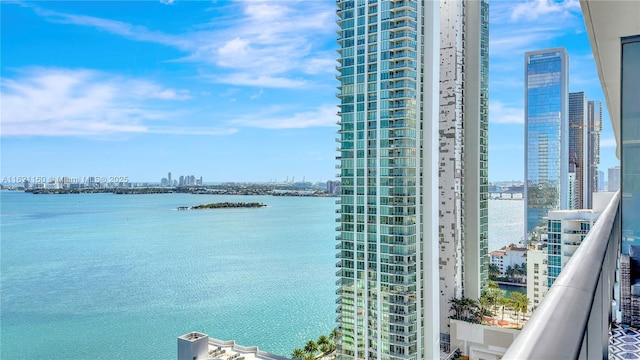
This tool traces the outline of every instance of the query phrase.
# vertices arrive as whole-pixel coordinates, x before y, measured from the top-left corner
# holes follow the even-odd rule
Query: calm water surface
[[[315,198],[173,194],[141,195],[84,194],[76,195],[39,195],[2,191],[0,195],[0,271],[1,289],[0,358],[8,359],[176,359],[176,336],[194,330],[203,331],[216,338],[231,339],[246,345],[259,345],[262,350],[289,356],[294,347],[302,347],[307,340],[329,332],[335,326],[335,198]],[[519,240],[522,232],[522,201],[491,200],[490,206],[490,251]],[[177,206],[188,206],[221,201],[263,202],[267,208],[176,211]]]
[[[176,359],[176,336],[194,330],[202,330],[214,337],[237,340],[240,344],[259,345],[263,350],[286,355],[309,339],[332,330],[335,317],[335,199],[258,196],[244,197],[179,194],[136,195],[88,194],[72,195],[39,195],[2,191],[1,195],[1,359],[134,359]],[[263,202],[267,208],[176,211],[176,206],[188,206],[221,201]]]

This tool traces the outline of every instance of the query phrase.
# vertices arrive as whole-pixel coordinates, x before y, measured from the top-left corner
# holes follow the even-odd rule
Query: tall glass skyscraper
[[[545,227],[548,210],[563,210],[568,208],[568,124],[567,120],[568,106],[568,54],[564,48],[556,48],[525,53],[525,210],[526,226],[525,240],[538,227]]]
[[[589,101],[583,92],[574,92],[569,94],[568,126],[569,156],[569,172],[575,171],[575,199],[569,196],[568,209],[591,209],[592,205],[593,192],[597,191],[597,167],[599,163],[599,157],[600,149],[599,142],[602,123],[602,106],[600,101]],[[568,189],[570,195],[572,189]]]
[[[574,92],[569,94],[568,123],[568,140],[569,172],[575,172],[575,181],[573,189],[569,189],[568,194],[574,194],[568,198],[568,209],[584,209],[584,203],[587,191],[585,186],[588,171],[587,162],[588,143],[587,112],[587,98],[583,92]]]
[[[584,206],[586,209],[593,208],[593,193],[598,191],[600,187],[599,181],[598,166],[600,162],[600,136],[602,129],[603,109],[601,101],[595,100],[590,100],[587,104],[587,143],[586,145],[588,149],[586,157],[586,183],[585,187],[586,191],[586,195]]]
[[[337,356],[342,359],[409,359],[438,358],[441,333],[447,333],[447,325],[441,324],[441,317],[448,318],[448,303],[443,309],[442,283],[449,284],[445,294],[479,297],[488,269],[486,248],[488,43],[488,1],[338,0],[339,50],[339,167],[342,186],[338,222],[337,322],[342,334]],[[451,207],[438,207],[444,199],[450,199]],[[439,55],[444,47],[448,56]]]

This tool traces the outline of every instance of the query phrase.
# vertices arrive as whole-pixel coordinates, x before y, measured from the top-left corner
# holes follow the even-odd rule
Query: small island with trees
[[[185,206],[181,206],[176,209],[181,210],[190,210],[188,209],[194,210],[209,209],[232,208],[255,208],[266,207],[266,204],[253,202],[248,203],[242,202],[222,202],[216,203],[205,204],[194,206],[189,207]]]

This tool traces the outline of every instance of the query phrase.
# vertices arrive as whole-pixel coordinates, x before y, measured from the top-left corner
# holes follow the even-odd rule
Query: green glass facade
[[[438,144],[428,138],[426,128],[433,126],[437,134],[437,119],[426,113],[427,98],[434,96],[436,108],[438,83],[428,82],[428,61],[438,63],[438,56],[425,50],[428,31],[438,31],[437,25],[426,20],[434,5],[427,2],[406,0],[338,0],[339,50],[338,69],[340,111],[339,154],[341,187],[337,223],[337,323],[342,335],[337,354],[339,359],[407,359],[430,358],[431,345],[437,346],[437,341],[428,337],[427,323],[440,321],[428,311],[438,306],[438,278],[451,276],[474,284],[476,294],[487,283],[489,258],[487,233],[488,169],[487,148],[488,128],[488,2],[481,0],[476,21],[481,25],[481,32],[475,32],[478,56],[483,58],[459,66],[475,69],[477,91],[468,97],[475,96],[475,112],[462,127],[463,117],[455,119],[465,131],[473,129],[475,138],[467,156],[460,140],[460,167],[469,159],[475,163],[458,189],[467,189],[469,193],[462,196],[465,206],[473,206],[467,213],[475,219],[465,232],[473,235],[452,241],[452,248],[469,248],[471,261],[458,260],[457,273],[444,274],[437,261],[428,260],[426,248],[438,249],[438,237],[429,235],[428,223],[438,225],[437,212],[429,219],[424,218],[427,205],[438,202],[436,192],[425,190],[426,177],[437,172],[438,163],[428,163],[426,147],[437,148]],[[465,210],[455,220],[458,227],[463,228]],[[425,279],[432,276],[436,285],[427,288]],[[450,180],[440,174],[441,186]],[[448,307],[439,309],[448,317]],[[459,101],[466,105],[461,94]]]
[[[418,295],[419,287],[417,275],[420,190],[418,175],[421,171],[419,147],[419,94],[420,66],[419,41],[421,4],[416,1],[339,1],[337,1],[340,30],[339,70],[340,90],[340,153],[342,194],[340,202],[338,272],[338,322],[342,334],[340,355],[342,359],[363,358],[407,359],[416,357],[418,348]]]
[[[621,152],[621,186],[622,196],[621,200],[622,212],[622,238],[623,242],[622,251],[627,254],[629,245],[640,245],[640,108],[640,36],[634,36],[622,39],[621,68],[621,134],[622,141]]]

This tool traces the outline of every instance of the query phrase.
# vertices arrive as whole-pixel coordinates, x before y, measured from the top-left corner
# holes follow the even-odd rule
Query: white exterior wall
[[[506,254],[502,251],[492,251],[490,254],[490,263],[497,266],[501,274],[504,274],[506,268],[504,264],[506,256]]]
[[[462,71],[464,64],[464,57],[462,45],[464,2],[451,0],[442,0],[440,4],[440,88],[439,141],[439,234],[440,309],[446,310],[440,312],[441,333],[449,333],[449,299],[463,296],[463,225],[464,207],[462,190],[463,186],[463,129],[462,125],[463,89]]]
[[[572,210],[574,209],[578,209],[578,193],[577,195],[578,188],[576,178],[576,172],[568,172],[568,183],[567,187],[568,195],[568,209]]]
[[[561,220],[561,241],[562,263],[563,268],[577,249],[588,232],[586,232],[581,230],[581,224],[589,224],[591,229],[601,213],[590,209],[582,209],[580,210],[549,211],[549,220]]]
[[[505,250],[501,250],[505,254],[497,254],[497,252],[491,252],[491,263],[497,265],[500,270],[501,274],[505,274],[506,270],[509,266],[513,267],[515,264],[522,265],[527,262],[527,253],[525,249],[514,249],[508,248]]]
[[[208,351],[209,336],[205,334],[196,332],[192,332],[178,337],[178,360],[206,360],[209,358]]]
[[[482,15],[485,3],[474,0],[441,0],[439,4],[440,10],[440,71],[438,176],[439,236],[439,273],[440,315],[441,333],[449,333],[449,300],[454,297],[480,298],[483,283],[488,280],[489,257],[487,251],[486,226],[486,200],[482,192],[487,187],[486,162],[486,94],[483,89],[486,62],[482,59],[485,43],[483,39],[485,19]]]
[[[550,239],[550,247],[548,253],[549,281],[553,282],[561,272],[595,223],[601,212],[590,209],[583,209],[579,210],[565,210],[549,211],[548,218],[550,222],[560,223],[560,230],[548,228],[549,239],[556,238],[555,246]],[[587,224],[590,226],[583,228],[583,224]]]
[[[547,282],[547,252],[545,248],[544,250],[527,250],[527,296],[531,302],[531,305],[536,309],[548,291]]]
[[[505,270],[510,266],[512,267],[517,264],[522,265],[526,263],[526,250],[524,249],[513,249],[507,248],[506,253],[505,266]]]
[[[503,355],[520,333],[520,330],[470,323],[451,319],[451,344],[452,348],[457,346],[464,354],[468,355],[470,360],[490,359],[497,360],[501,359]]]

